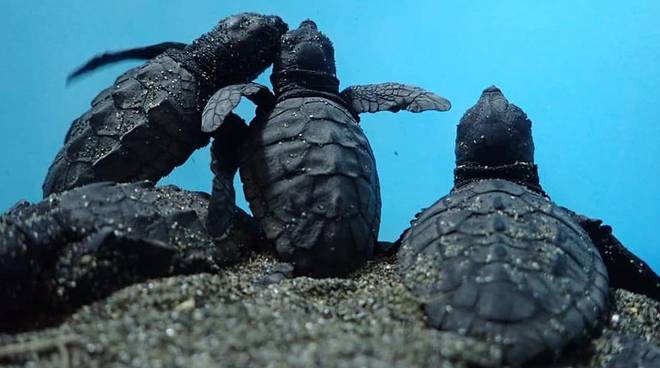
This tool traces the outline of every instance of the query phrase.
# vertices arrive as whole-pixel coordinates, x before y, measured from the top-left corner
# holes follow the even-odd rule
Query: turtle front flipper
[[[348,87],[339,94],[352,108],[354,112],[358,114],[366,112],[373,113],[383,111],[397,112],[401,110],[405,110],[413,112],[421,112],[430,110],[443,111],[448,111],[451,107],[451,103],[447,99],[418,87],[396,83],[382,83]]]
[[[635,293],[645,295],[656,300],[660,301],[660,277],[642,260],[631,252],[613,235],[611,226],[604,225],[601,220],[589,218],[581,215],[576,215],[580,224],[588,234],[600,253],[608,272],[611,287],[625,289]]]
[[[259,226],[253,218],[236,206],[235,199],[234,178],[237,171],[241,157],[241,147],[249,134],[248,127],[244,120],[231,111],[240,103],[240,99],[245,96],[257,105],[257,110],[269,107],[274,103],[274,97],[267,87],[254,83],[227,86],[217,91],[209,100],[202,114],[202,130],[212,134],[214,138],[211,149],[212,162],[211,169],[214,175],[206,225],[209,233],[214,240],[220,247],[239,251],[245,248],[255,249],[265,242]]]
[[[215,132],[211,150],[212,161],[211,168],[214,175],[206,225],[208,232],[217,244],[226,251],[232,249],[238,252],[246,248],[253,249],[264,243],[260,227],[252,217],[236,206],[235,201],[235,191],[233,183],[239,164],[241,156],[241,147],[248,134],[248,127],[244,120],[230,111]]]
[[[272,93],[265,86],[255,83],[241,84],[231,85],[220,89],[210,98],[203,111],[202,116],[202,131],[209,133],[217,131],[226,120],[230,114],[238,105],[242,97],[246,97],[256,104],[259,109],[268,107],[273,105],[275,99]]]
[[[154,58],[169,49],[184,49],[187,45],[186,43],[174,42],[163,42],[157,44],[117,51],[107,51],[92,58],[68,75],[66,79],[67,84],[81,76],[89,73],[103,66],[127,60],[146,60]]]

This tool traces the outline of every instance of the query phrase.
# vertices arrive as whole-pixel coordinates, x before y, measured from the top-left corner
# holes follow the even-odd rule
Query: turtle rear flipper
[[[87,74],[103,66],[127,60],[146,60],[154,58],[169,49],[182,49],[186,47],[187,43],[173,42],[164,42],[147,46],[128,49],[117,51],[107,51],[101,54],[95,56],[79,67],[66,77],[67,84],[83,75]]]
[[[592,241],[597,248],[604,262],[608,272],[611,287],[625,289],[635,293],[645,295],[656,300],[660,301],[660,277],[642,260],[631,252],[613,235],[611,226],[603,225],[602,220],[594,219],[579,215],[576,216],[580,224],[589,235]]]
[[[451,107],[451,103],[447,99],[418,87],[397,83],[389,83],[373,84],[348,87],[339,94],[352,108],[356,114],[367,112],[371,113],[383,111],[397,112],[403,109],[412,112],[421,112],[430,110],[443,111],[448,111]]]

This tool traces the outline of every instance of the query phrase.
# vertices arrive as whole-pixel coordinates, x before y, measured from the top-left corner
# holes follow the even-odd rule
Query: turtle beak
[[[486,104],[490,106],[490,110],[494,112],[500,113],[505,112],[509,103],[505,96],[504,96],[499,88],[493,85],[484,90],[477,104],[485,105]]]

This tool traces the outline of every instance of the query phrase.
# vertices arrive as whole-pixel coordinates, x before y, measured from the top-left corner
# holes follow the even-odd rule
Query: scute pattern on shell
[[[608,291],[608,275],[599,254],[587,235],[568,213],[544,197],[512,182],[496,179],[479,181],[460,187],[419,214],[403,238],[398,256],[399,270],[405,284],[423,303],[431,325],[442,330],[453,331],[483,340],[503,349],[505,363],[519,365],[540,355],[556,353],[571,343],[580,339],[593,327],[604,310]]]
[[[275,244],[277,252],[284,260],[293,262],[299,271],[320,276],[344,274],[363,263],[370,254],[378,234],[381,205],[378,180],[373,153],[363,132],[349,111],[333,101],[320,97],[289,98],[277,104],[269,115],[259,116],[250,124],[251,135],[244,147],[245,156],[242,161],[240,170],[246,196],[254,215],[261,225],[267,238]],[[323,247],[309,249],[305,247],[319,244]]]
[[[193,151],[207,144],[209,138],[199,129],[200,107],[199,83],[193,75],[167,55],[161,55],[140,67],[134,68],[121,75],[112,86],[100,93],[92,102],[92,109],[74,121],[65,138],[65,145],[57,155],[49,170],[43,188],[46,195],[93,182],[106,180],[119,181],[132,181],[148,179],[155,181],[166,175],[175,167],[184,163]]]

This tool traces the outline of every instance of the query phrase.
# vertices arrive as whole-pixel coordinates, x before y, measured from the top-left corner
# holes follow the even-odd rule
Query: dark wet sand
[[[348,279],[323,279],[298,278],[266,287],[254,286],[254,281],[276,263],[271,257],[253,255],[250,260],[226,270],[220,275],[198,275],[163,279],[128,287],[99,302],[81,309],[56,328],[14,335],[0,335],[0,365],[38,367],[95,366],[172,367],[245,367],[249,366],[270,367],[436,367],[499,366],[500,351],[481,342],[457,335],[426,328],[420,308],[398,280],[391,262],[372,263]],[[620,350],[622,337],[630,334],[660,346],[660,304],[626,291],[613,290],[610,314],[603,318],[604,327],[600,337],[592,336],[587,344],[567,352],[546,367],[602,367]]]

